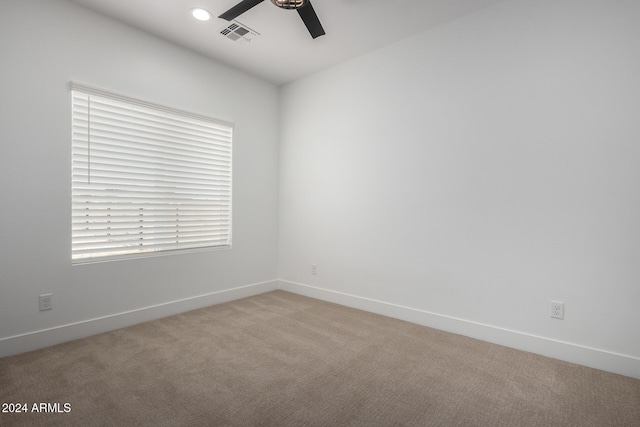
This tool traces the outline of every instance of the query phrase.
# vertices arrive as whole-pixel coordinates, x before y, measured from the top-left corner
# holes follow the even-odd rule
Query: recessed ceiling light
[[[193,17],[198,20],[202,21],[206,21],[210,19],[212,14],[208,11],[204,9],[198,8],[193,8],[191,12]]]

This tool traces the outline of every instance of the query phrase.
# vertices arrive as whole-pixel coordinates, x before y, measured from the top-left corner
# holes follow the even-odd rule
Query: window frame
[[[232,183],[233,123],[160,105],[99,89],[70,81],[72,127],[72,184],[71,189],[72,239],[71,252],[72,264],[79,264],[232,248]]]

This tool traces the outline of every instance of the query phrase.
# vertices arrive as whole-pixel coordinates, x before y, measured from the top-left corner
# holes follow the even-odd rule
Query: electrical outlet
[[[39,296],[39,310],[41,311],[52,310],[52,294],[43,294]]]
[[[317,275],[318,273],[317,269],[317,265],[316,264],[312,264],[311,267],[311,274],[313,275]]]
[[[555,301],[551,301],[551,315],[550,317],[558,319],[564,319],[564,303],[562,302]]]

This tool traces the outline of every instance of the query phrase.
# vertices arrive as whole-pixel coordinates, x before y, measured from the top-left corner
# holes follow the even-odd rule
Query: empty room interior
[[[177,0],[0,0],[0,198],[0,425],[611,425],[640,426],[640,1],[630,0],[320,0],[302,1]],[[99,133],[101,104],[115,130],[116,113],[138,118],[138,110],[181,116],[189,126],[211,126],[211,139],[197,143],[195,160],[186,161],[182,142],[158,146],[164,160],[136,170],[141,148]],[[176,187],[157,174],[158,165],[186,186],[199,222],[183,233],[189,215]],[[118,248],[115,223],[121,220],[136,228]],[[147,206],[162,203],[174,210],[158,220]],[[170,220],[178,232],[166,240],[159,230]],[[201,240],[184,237],[206,228]],[[135,133],[132,144],[152,137]],[[200,7],[205,20],[193,19]]]

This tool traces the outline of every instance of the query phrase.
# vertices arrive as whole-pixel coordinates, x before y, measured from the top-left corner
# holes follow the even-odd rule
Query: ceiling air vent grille
[[[250,42],[252,38],[256,37],[260,34],[246,26],[247,25],[242,24],[237,21],[233,21],[231,24],[221,30],[220,33],[225,37],[233,41],[237,41]]]

